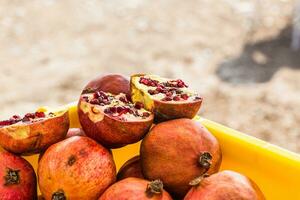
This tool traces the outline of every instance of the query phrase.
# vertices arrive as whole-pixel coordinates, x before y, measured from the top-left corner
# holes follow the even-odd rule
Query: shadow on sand
[[[256,43],[246,44],[242,53],[238,57],[228,60],[225,62],[221,63],[216,72],[217,74],[223,81],[236,84],[261,83],[269,81],[277,70],[278,70],[282,67],[287,67],[300,69],[300,51],[294,51],[290,48],[291,44],[291,26],[289,26],[284,29],[281,32],[277,37],[267,40],[261,41]]]

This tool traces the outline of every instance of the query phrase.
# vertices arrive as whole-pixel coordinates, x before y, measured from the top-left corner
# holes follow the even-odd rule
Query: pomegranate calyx
[[[5,184],[5,186],[19,184],[20,180],[19,175],[20,170],[14,170],[10,168],[7,168],[5,178],[4,176],[5,182],[4,186]]]
[[[212,161],[211,162],[212,158],[212,155],[208,152],[203,152],[200,156],[198,161],[201,167],[204,167],[202,168],[206,169],[206,171],[210,168]]]
[[[64,191],[60,189],[61,190],[56,191],[58,192],[53,193],[52,198],[52,200],[66,200],[66,198],[64,194]]]
[[[147,188],[146,192],[152,195],[155,194],[161,194],[163,190],[163,183],[162,181],[158,179],[158,180],[151,181],[147,186]]]

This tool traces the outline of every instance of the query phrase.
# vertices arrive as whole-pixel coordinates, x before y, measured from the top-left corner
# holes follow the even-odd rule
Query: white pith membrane
[[[151,115],[151,112],[148,111],[143,108],[138,106],[138,103],[134,104],[127,100],[126,95],[122,93],[115,95],[105,92],[100,91],[97,96],[97,92],[93,93],[83,94],[82,97],[84,101],[90,104],[90,110],[95,114],[103,115],[103,113],[107,115],[112,118],[122,121],[144,121],[148,119]],[[104,93],[107,97],[107,102],[105,99],[103,104],[103,95]],[[99,100],[100,98],[100,101],[96,101]]]
[[[21,125],[25,125],[30,124],[52,118],[58,116],[58,114],[52,112],[46,111],[37,111],[34,113],[28,113],[26,114],[22,117],[18,115],[15,115],[13,116],[9,119],[0,121],[0,128],[10,126]]]
[[[185,103],[197,101],[202,99],[199,94],[188,88],[188,87],[182,80],[178,79],[169,79],[160,77],[156,75],[144,75],[142,76],[132,77],[132,82],[138,90],[141,90],[145,92],[149,96],[153,99],[161,101],[165,101],[169,103]],[[148,79],[151,81],[156,81],[158,82],[156,86],[147,85],[141,82],[142,79]],[[159,86],[160,87],[166,92],[164,93],[161,91],[157,91]],[[182,87],[178,87],[177,88],[176,83],[181,82]],[[169,98],[167,99],[165,98],[168,91],[169,93]]]

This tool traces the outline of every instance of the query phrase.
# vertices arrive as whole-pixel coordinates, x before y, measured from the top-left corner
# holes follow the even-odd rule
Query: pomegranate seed
[[[35,112],[35,116],[39,118],[44,118],[45,117],[45,113],[43,112]]]
[[[87,102],[89,101],[88,97],[86,96],[81,97]]]
[[[116,107],[110,107],[108,108],[107,108],[103,111],[107,114],[112,114],[117,112],[117,111]]]
[[[110,111],[113,113],[116,113],[117,112],[117,108],[115,107],[110,107]]]
[[[2,120],[4,121],[0,121],[0,126],[4,126],[11,125],[12,124],[11,120]]]
[[[88,103],[95,104],[100,104],[99,100],[97,99],[93,99]]]
[[[160,93],[158,91],[154,90],[148,90],[148,92],[150,95],[154,95]]]
[[[117,113],[119,113],[123,111],[124,111],[125,108],[121,107],[117,107],[116,110],[117,108]]]
[[[30,118],[24,117],[22,120],[22,122],[26,122],[30,121]]]
[[[176,94],[181,94],[183,92],[180,90],[175,90]]]
[[[196,96],[194,100],[201,100],[202,98],[203,97]]]
[[[136,102],[134,106],[137,110],[138,109],[144,108],[144,104],[140,102]]]
[[[173,99],[175,101],[179,101],[180,99],[180,97],[178,96],[174,96]]]
[[[128,101],[126,97],[127,96],[122,96],[118,99],[121,101],[125,103],[128,103]]]
[[[20,119],[22,118],[18,115],[13,115],[12,118],[15,119]]]
[[[170,97],[174,94],[170,91],[166,93],[166,96]]]
[[[27,118],[29,118],[30,120],[30,118],[34,119],[35,118],[35,114],[33,113],[27,113],[27,115],[26,113],[24,117]]]
[[[162,101],[171,101],[172,99],[173,98],[167,96],[163,98]]]
[[[161,87],[157,87],[156,90],[157,91],[160,93],[161,93],[165,90]]]
[[[181,96],[180,97],[185,100],[186,100],[190,97],[186,94],[181,94]]]
[[[142,115],[142,117],[149,117],[150,115],[151,114],[147,112],[143,112]]]

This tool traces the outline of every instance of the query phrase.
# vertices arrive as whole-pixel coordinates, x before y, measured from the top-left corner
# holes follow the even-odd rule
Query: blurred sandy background
[[[139,72],[153,73],[168,77],[179,77],[186,80],[206,98],[200,114],[205,117],[271,142],[294,151],[300,152],[300,53],[290,49],[293,10],[294,2],[289,0],[199,0],[165,0],[161,1],[139,0],[103,0],[99,1],[59,0],[33,0],[29,1],[13,0],[1,0],[0,5],[0,106],[0,117],[4,118],[16,113],[31,111],[41,105],[55,106],[77,100],[80,91],[87,81],[98,74],[111,72],[128,75]]]

